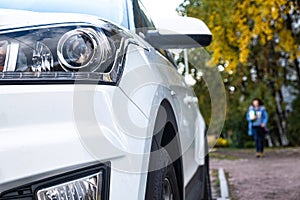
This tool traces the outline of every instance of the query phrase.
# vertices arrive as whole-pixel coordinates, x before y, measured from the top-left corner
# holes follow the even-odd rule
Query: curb
[[[221,197],[219,198],[216,199],[218,200],[230,200],[229,195],[229,191],[227,181],[225,175],[224,169],[223,168],[219,168],[218,172],[218,176],[220,183],[220,187]]]

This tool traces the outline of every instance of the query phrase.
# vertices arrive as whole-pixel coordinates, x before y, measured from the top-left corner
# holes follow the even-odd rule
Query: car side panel
[[[187,184],[196,171],[199,164],[195,158],[195,132],[199,130],[199,133],[204,130],[199,128],[199,125],[204,125],[199,118],[197,105],[188,105],[184,103],[184,98],[189,95],[194,95],[191,89],[186,87],[182,77],[172,65],[153,48],[149,51],[140,47],[132,46],[128,49],[126,63],[127,68],[126,68],[119,86],[128,96],[141,110],[149,119],[149,126],[153,127],[160,103],[163,99],[167,99],[171,104],[175,112],[180,135],[181,144],[183,155],[184,183]],[[153,133],[153,129],[149,128],[147,133],[147,137],[151,137]],[[137,53],[141,56],[136,56]],[[198,136],[203,137],[203,134]]]

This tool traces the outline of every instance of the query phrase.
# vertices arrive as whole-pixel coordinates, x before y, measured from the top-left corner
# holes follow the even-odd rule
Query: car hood
[[[77,22],[75,23],[81,22],[88,23],[96,25],[100,23],[101,22],[100,18],[95,16],[83,14],[71,13],[47,13],[27,11],[23,10],[5,9],[0,9],[0,30],[12,28],[25,27],[39,25],[57,24],[62,23],[70,23]]]

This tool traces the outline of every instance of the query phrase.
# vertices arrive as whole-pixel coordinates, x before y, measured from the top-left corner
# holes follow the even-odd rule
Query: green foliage
[[[244,147],[247,148],[254,148],[255,146],[255,142],[253,141],[249,141],[245,142],[245,143]]]
[[[288,123],[289,121],[287,133],[288,140],[289,140],[291,145],[295,146],[299,146],[300,144],[300,125],[299,121],[300,117],[300,97],[298,97],[298,98],[294,100],[292,108],[293,108],[293,110],[288,117]]]
[[[194,87],[195,94],[197,94],[199,106],[199,108],[206,124],[208,125],[210,123],[211,111],[211,101],[210,97],[209,92],[204,81],[198,81],[196,85]]]
[[[269,114],[269,120],[268,127],[271,131],[270,136],[283,141],[282,137],[278,137],[279,130],[281,130],[281,136],[285,134],[285,124],[289,122],[289,137],[293,142],[297,141],[299,128],[293,120],[299,119],[299,106],[293,110],[292,119],[286,120],[285,115],[285,105],[282,92],[282,86],[293,86],[300,91],[300,74],[298,58],[300,58],[300,31],[292,26],[296,19],[300,17],[299,1],[295,0],[246,0],[242,1],[236,0],[229,1],[219,0],[185,0],[178,8],[178,12],[183,15],[199,18],[206,22],[213,34],[213,42],[207,49],[211,55],[211,59],[207,64],[211,66],[217,66],[224,69],[220,72],[224,81],[227,97],[227,115],[222,135],[231,141],[235,147],[244,147],[249,145],[253,138],[248,136],[247,132],[248,127],[245,115],[252,99],[256,97],[262,99]],[[210,98],[205,83],[201,82],[195,86],[196,93],[199,98],[199,105],[206,122],[208,124],[210,120],[211,107],[210,106]],[[198,55],[195,50],[194,55]]]

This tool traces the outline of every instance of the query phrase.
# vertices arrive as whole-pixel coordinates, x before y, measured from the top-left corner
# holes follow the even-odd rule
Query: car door
[[[198,103],[197,98],[194,93],[193,89],[186,84],[182,75],[178,71],[167,51],[163,49],[156,49],[156,52],[152,55],[155,62],[155,67],[163,80],[162,83],[167,84],[163,87],[167,87],[169,92],[171,93],[176,117],[177,118],[181,144],[182,160],[183,160],[184,180],[186,186],[188,182],[192,177],[200,164],[205,164],[199,153],[203,147],[204,137],[203,133],[204,123],[198,108]],[[142,5],[139,1],[134,1],[133,9],[135,13],[134,15],[136,32],[142,37],[146,34],[147,30],[151,29],[155,29],[155,27]]]

